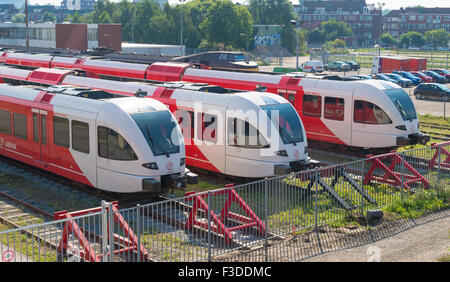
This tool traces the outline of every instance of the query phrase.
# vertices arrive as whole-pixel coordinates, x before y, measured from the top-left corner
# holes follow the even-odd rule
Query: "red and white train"
[[[259,92],[237,92],[232,94],[204,92],[212,88],[207,86],[205,91],[192,90],[204,85],[186,85],[187,89],[178,84],[163,86],[157,86],[145,83],[115,81],[76,76],[74,71],[68,70],[39,68],[33,71],[0,66],[0,78],[3,82],[16,84],[73,85],[84,87],[90,87],[118,94],[147,96],[162,102],[174,113],[181,127],[186,147],[186,161],[187,165],[235,177],[254,178],[268,177],[285,174],[318,165],[318,163],[308,157],[307,150],[307,140],[303,125],[296,111],[287,100],[274,94]]]
[[[181,130],[175,121],[175,117],[170,113],[165,105],[155,100],[123,96],[86,88],[66,87],[61,86],[44,88],[0,84],[0,154],[79,182],[105,191],[123,193],[148,192],[154,194],[161,194],[172,188],[183,186],[187,183],[197,183],[198,177],[185,168],[185,150]],[[158,140],[158,147],[152,141],[152,137]],[[170,138],[162,138],[168,134]]]
[[[374,80],[348,81],[338,81],[321,79],[309,77],[296,77],[291,75],[210,70],[195,68],[188,64],[158,63],[147,65],[111,61],[76,58],[69,58],[19,53],[5,53],[0,58],[5,64],[33,67],[62,67],[76,69],[85,71],[86,76],[122,80],[169,81],[182,81],[198,83],[207,83],[229,89],[251,91],[263,86],[269,92],[277,94],[289,100],[299,114],[304,124],[308,139],[311,140],[354,147],[387,150],[398,146],[420,144],[424,144],[429,141],[429,136],[419,132],[418,119],[413,102],[405,91],[398,86],[389,82]]]

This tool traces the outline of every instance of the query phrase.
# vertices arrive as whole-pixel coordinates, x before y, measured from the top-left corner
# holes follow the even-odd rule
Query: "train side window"
[[[371,124],[391,124],[392,122],[388,115],[379,107],[376,105],[367,101],[355,100],[354,105],[354,122],[358,123]]]
[[[184,137],[193,139],[194,137],[194,113],[191,111],[182,110],[178,110],[174,113],[177,119],[178,124],[179,124],[182,131],[182,133]],[[190,134],[190,136],[187,135]]]
[[[22,114],[14,113],[13,114],[13,135],[16,137],[26,140],[27,138],[27,123],[26,116]]]
[[[228,144],[231,146],[241,147],[248,148],[266,148],[270,146],[267,141],[254,126],[245,121],[235,118],[228,118]]]
[[[34,113],[33,113],[33,139],[35,143],[39,142],[39,138],[38,121],[38,114]]]
[[[321,96],[313,95],[303,95],[303,115],[305,116],[321,118]]]
[[[341,121],[345,120],[344,119],[344,98],[325,97],[324,106],[324,118],[329,119]]]
[[[41,115],[41,143],[44,145],[48,144],[47,143],[47,116],[45,115]]]
[[[53,127],[54,135],[53,133],[54,140],[54,144],[62,147],[69,148],[70,146],[70,138],[69,119],[55,116],[53,118]]]
[[[217,136],[216,132],[217,128],[217,116],[208,114],[200,113],[198,115],[198,125],[199,123],[198,132],[198,139],[210,142],[216,143],[217,141]]]
[[[81,122],[76,120],[72,120],[72,148],[77,151],[89,154],[89,124],[84,122]]]
[[[98,129],[98,152],[99,156],[104,158],[123,161],[134,160],[138,159],[134,151],[128,143],[120,134],[113,130],[107,127],[99,126]]]
[[[289,102],[295,107],[295,94],[289,94],[288,97]]]
[[[4,110],[0,110],[0,132],[3,133],[10,135],[11,135],[12,131],[11,120],[11,112],[9,111]]]

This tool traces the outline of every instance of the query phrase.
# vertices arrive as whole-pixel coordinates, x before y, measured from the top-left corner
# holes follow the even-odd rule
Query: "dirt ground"
[[[214,261],[222,262],[226,261],[253,262],[262,262],[267,261],[272,262],[307,261],[315,262],[326,261],[338,262],[345,261],[415,261],[419,262],[426,261],[437,261],[441,256],[450,254],[450,210],[445,210],[440,212],[428,214],[418,219],[398,219],[386,216],[377,223],[369,228],[355,225],[350,225],[339,228],[333,228],[325,225],[294,236],[290,235],[279,239],[268,240],[266,247],[262,244],[247,250],[239,250],[216,257]]]
[[[433,262],[445,255],[450,255],[450,217],[446,217],[426,224],[414,227],[391,237],[363,246],[345,250],[324,254],[305,260],[311,262],[363,262],[368,261],[391,262]]]

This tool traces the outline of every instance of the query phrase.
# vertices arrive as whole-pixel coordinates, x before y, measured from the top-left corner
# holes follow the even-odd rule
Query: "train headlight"
[[[397,129],[406,131],[407,130],[405,125],[402,125],[394,127],[397,128]]]
[[[180,166],[184,166],[185,164],[185,158],[181,158],[180,161]]]
[[[286,150],[280,150],[275,153],[278,155],[284,157],[288,157],[288,154]]]
[[[158,170],[158,167],[156,162],[151,162],[153,163],[146,163],[142,165],[143,167],[154,170]]]

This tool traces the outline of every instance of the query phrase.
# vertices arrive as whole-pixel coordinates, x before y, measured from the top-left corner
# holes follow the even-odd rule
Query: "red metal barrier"
[[[403,182],[403,188],[410,189],[409,185],[410,183],[421,182],[425,188],[429,188],[429,182],[415,169],[405,160],[397,154],[388,155],[381,155],[375,158],[369,160],[372,164],[364,178],[364,184],[367,185],[373,180],[384,183],[397,186],[402,186]],[[386,172],[383,176],[375,176],[374,172],[378,167]],[[395,171],[395,166],[401,164],[404,168],[404,174]],[[381,160],[390,159],[391,163],[388,168]]]
[[[210,196],[221,195],[227,195],[227,199],[221,211],[220,216],[217,216],[212,209],[210,209],[204,199],[208,196],[208,194],[196,195],[186,199],[193,202],[193,206],[191,211],[185,224],[185,228],[189,230],[195,226],[208,230],[208,223],[197,219],[197,213],[201,210],[205,211],[207,217],[210,213],[211,222],[210,229],[214,232],[224,237],[225,242],[229,243],[233,238],[231,233],[232,231],[244,229],[256,226],[258,229],[261,236],[265,235],[265,225],[253,211],[238,194],[233,187],[235,185],[231,184],[225,186],[226,190],[209,193]],[[233,202],[238,204],[246,214],[248,216],[245,216],[229,211],[230,206]],[[240,222],[240,225],[232,227],[226,227],[225,222],[228,218]],[[188,196],[195,194],[195,192],[189,192],[185,195]]]
[[[72,250],[70,251],[76,250],[68,240],[71,233],[79,243],[81,250],[79,251],[80,257],[89,262],[99,262],[102,260],[103,254],[96,254],[96,253],[85,236],[85,232],[72,218],[92,213],[100,212],[103,209],[100,207],[95,208],[72,212],[63,211],[54,213],[54,220],[69,219],[65,223],[62,236],[57,248],[58,252]],[[137,251],[138,243],[137,237],[131,229],[123,217],[118,211],[118,202],[112,202],[112,212],[115,224],[119,224],[120,228],[123,232],[124,236],[114,234],[114,241],[117,243],[122,244],[123,247],[114,251],[114,255],[122,254],[126,252]],[[147,258],[148,253],[144,246],[140,243],[140,251],[141,259]],[[109,234],[109,223],[107,229]],[[106,207],[106,211],[108,211],[109,207]]]
[[[450,145],[450,142],[447,142],[438,144],[432,142],[431,147],[435,146],[436,151],[432,158],[430,159],[428,167],[430,168],[430,169],[435,167],[438,163],[440,160],[439,166],[442,167],[446,168],[450,168],[450,152],[446,150],[443,146],[448,145]],[[444,157],[445,159],[446,160],[440,162]]]

